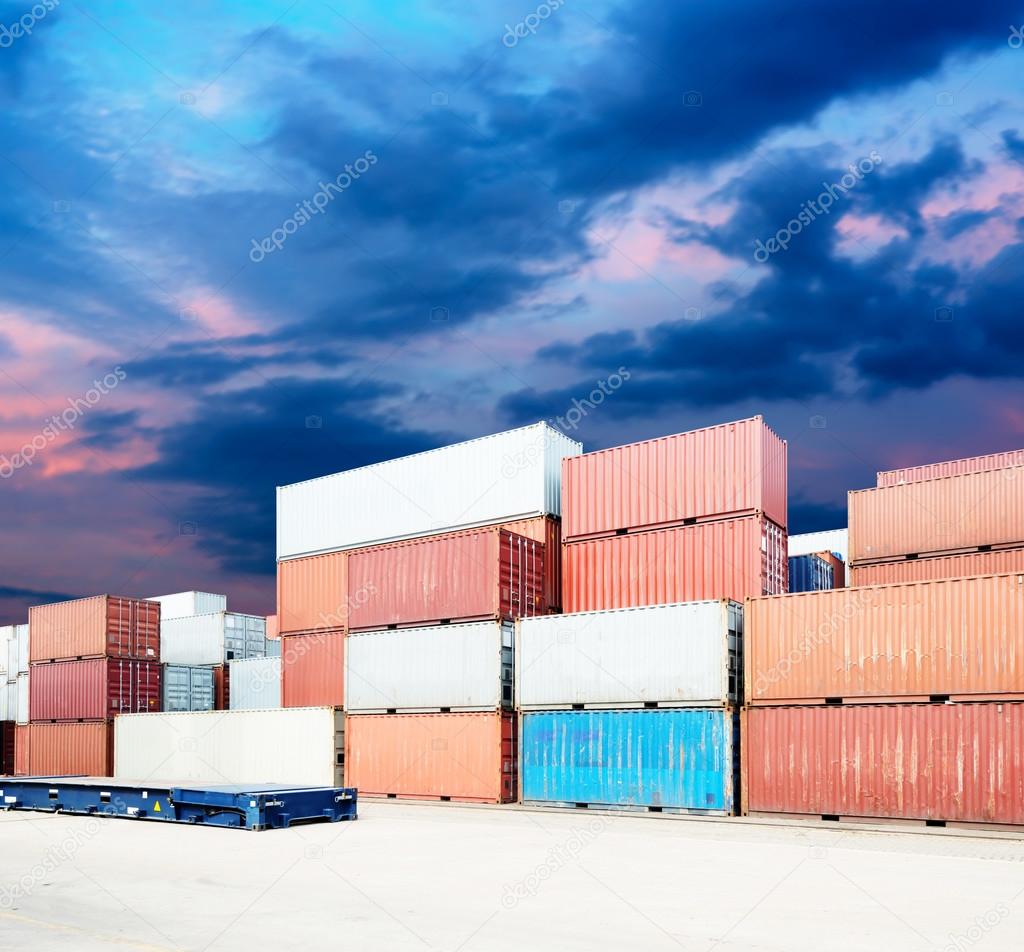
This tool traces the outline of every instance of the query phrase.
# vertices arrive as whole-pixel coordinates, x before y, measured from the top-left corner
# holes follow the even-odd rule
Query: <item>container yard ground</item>
[[[357,823],[314,825],[261,833],[17,812],[0,815],[0,950],[237,950],[339,947],[362,950],[578,950],[611,949],[791,952],[803,950],[964,950],[982,941],[985,952],[1018,951],[1024,930],[1024,840],[1009,834],[877,831],[772,822],[713,820],[363,801]]]

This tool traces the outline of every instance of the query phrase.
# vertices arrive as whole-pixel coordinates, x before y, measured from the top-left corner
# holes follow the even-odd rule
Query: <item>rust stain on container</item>
[[[34,662],[94,657],[111,657],[159,661],[160,606],[157,602],[114,596],[102,595],[93,597],[29,608],[30,640],[30,661]]]
[[[939,556],[851,566],[851,584],[856,586],[906,583],[911,582],[980,575],[1024,572],[1024,547],[946,556]]]
[[[319,706],[342,707],[344,700],[344,657],[345,631],[339,630],[299,635],[285,635],[282,639],[281,651],[282,707],[302,707]]]
[[[69,776],[74,775],[108,777],[113,774],[113,723],[106,721],[79,723],[33,724],[28,725],[29,743],[28,774],[34,776]]]
[[[68,720],[89,720],[111,718],[121,713],[159,712],[161,701],[161,665],[157,662],[99,658],[79,661],[40,663],[31,665],[30,717],[31,721]]]
[[[278,562],[278,629],[282,634],[344,628],[348,621],[347,598],[348,589],[347,574],[348,552],[337,552]]]
[[[945,461],[877,472],[877,486],[882,487],[948,476],[959,475],[996,470],[1014,466],[1024,466],[1024,449],[948,461]]]

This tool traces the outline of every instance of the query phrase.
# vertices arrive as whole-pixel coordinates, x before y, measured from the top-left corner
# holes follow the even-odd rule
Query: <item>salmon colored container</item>
[[[161,704],[161,666],[159,662],[146,662],[117,659],[98,658],[79,661],[57,662],[31,665],[30,721],[69,720],[89,720],[111,718],[121,713],[159,712]]]
[[[1024,572],[1024,548],[1014,548],[947,556],[936,556],[924,558],[851,566],[851,584],[855,586],[904,583],[937,579],[1017,572]]]
[[[562,462],[563,537],[567,541],[611,535],[623,529],[647,529],[713,518],[727,518],[761,512],[781,527],[787,526],[787,445],[758,417],[565,458]]]
[[[346,718],[346,785],[358,788],[360,796],[379,796],[495,803],[510,802],[516,799],[518,788],[517,761],[517,726],[514,714],[489,713],[461,713],[353,715]]]
[[[838,589],[846,586],[846,564],[832,552],[828,551],[813,553],[833,566],[833,588]]]
[[[283,634],[344,628],[347,624],[347,552],[336,552],[279,562],[277,580],[278,590],[277,607],[278,629]]]
[[[344,651],[345,631],[339,630],[300,635],[284,635],[281,647],[282,707],[301,707],[318,706],[341,707],[344,702]]]
[[[902,555],[934,553],[954,554],[976,550],[981,546],[1008,546],[1024,544],[1024,467],[1018,467],[849,492],[850,560],[852,564],[885,560]]]
[[[30,753],[30,725],[16,725],[15,732],[15,755],[14,774],[18,776],[27,776],[30,772]]]
[[[971,700],[1024,697],[1024,573],[801,593],[778,597],[748,599],[745,608],[745,698],[748,705],[841,701],[958,699]]]
[[[788,557],[786,532],[760,515],[742,518],[564,544],[563,549],[564,608],[566,612],[592,611],[721,598],[743,601],[747,597],[785,592],[788,585]]]
[[[544,601],[544,544],[496,527],[416,539],[349,551],[348,580],[349,631],[366,630],[394,625],[422,625],[441,622],[526,617],[547,613]]]
[[[1017,450],[941,462],[877,472],[877,486],[882,487],[942,477],[996,470],[1016,466],[1024,466],[1024,450]]]
[[[269,615],[266,620],[266,636],[268,640],[278,640],[280,637],[280,632],[277,615]]]
[[[29,737],[28,776],[85,776],[108,777],[113,774],[113,723],[108,721],[28,725]]]
[[[105,595],[29,608],[30,639],[29,644],[29,661],[34,662],[100,657],[112,657],[159,661],[160,606],[157,602]]]
[[[1024,703],[975,703],[777,707],[748,708],[741,717],[743,814],[807,815],[832,818],[879,818],[1010,825],[1024,824]]]
[[[562,532],[560,519],[548,516],[544,516],[502,524],[500,528],[544,544],[543,557],[544,585],[543,601],[550,613],[557,613],[562,611],[562,561],[561,554]]]

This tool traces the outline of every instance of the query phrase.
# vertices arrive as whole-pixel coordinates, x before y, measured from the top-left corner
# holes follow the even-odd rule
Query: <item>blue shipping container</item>
[[[815,591],[830,590],[834,588],[834,569],[832,564],[813,554],[806,554],[789,557],[789,592],[794,593]]]
[[[738,719],[729,709],[689,709],[554,711],[531,712],[522,714],[520,774],[522,779],[522,800],[564,805],[587,804],[727,814],[733,814],[738,766]]]

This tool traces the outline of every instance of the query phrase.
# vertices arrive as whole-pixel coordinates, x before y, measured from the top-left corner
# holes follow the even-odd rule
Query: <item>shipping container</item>
[[[896,699],[958,698],[1024,696],[1024,573],[845,589],[748,600],[746,604],[745,691],[748,704]]]
[[[350,631],[387,627],[391,625],[428,625],[432,623],[520,617],[544,613],[544,544],[497,528],[486,528],[467,533],[447,534],[351,551],[348,557],[348,615]]]
[[[548,516],[503,523],[500,527],[511,532],[544,544],[544,586],[543,601],[549,612],[560,612],[562,608],[562,567],[561,548],[562,542],[561,521],[557,518]]]
[[[214,681],[214,710],[221,711],[230,709],[230,687],[229,683],[230,671],[229,664],[225,663],[213,667]]]
[[[590,707],[642,707],[649,705],[733,706],[740,702],[743,623],[743,605],[725,600],[718,600],[560,615],[524,620],[517,624],[517,707],[522,710],[583,705]]]
[[[156,662],[103,658],[31,665],[32,689],[30,703],[30,718],[31,722],[44,721],[95,720],[110,718],[122,713],[135,713],[161,710],[161,665]]]
[[[279,562],[277,569],[277,597],[278,625],[283,634],[343,628],[348,624],[348,552],[337,552]]]
[[[492,621],[356,633],[348,635],[345,654],[345,708],[347,713],[383,713],[399,711],[478,710],[498,710],[513,705],[514,657],[514,629],[512,623]]]
[[[18,700],[17,689],[17,677],[14,681],[0,680],[0,723],[7,721],[15,722],[17,718],[17,704]]]
[[[883,487],[936,478],[997,470],[1013,467],[1024,466],[1024,449],[954,460],[933,463],[877,472],[877,487]]]
[[[177,593],[153,597],[148,600],[158,602],[161,606],[161,620],[227,611],[227,595],[190,591]]]
[[[18,674],[17,681],[17,693],[16,722],[20,725],[29,723],[30,715],[30,672],[24,672]]]
[[[228,612],[217,612],[207,614],[169,619],[161,623],[161,638],[160,653],[161,661],[166,664],[201,665],[219,665],[231,660],[266,656],[266,617]]]
[[[834,583],[834,571],[832,563],[828,562],[817,554],[808,554],[797,556],[789,556],[789,591],[794,593],[816,591],[830,590],[836,587]]]
[[[266,623],[266,636],[268,640],[279,640],[280,636],[280,629],[277,615],[267,616]]]
[[[215,668],[210,666],[164,665],[162,673],[162,711],[169,712],[209,711],[215,709]]]
[[[9,776],[15,774],[16,752],[16,725],[13,720],[0,720],[0,775]]]
[[[848,577],[849,570],[845,562],[834,553],[830,551],[822,551],[814,554],[825,561],[831,568],[832,588],[841,588],[845,587],[849,584]],[[790,591],[794,590],[791,582]]]
[[[26,623],[14,626],[16,631],[18,647],[17,650],[17,670],[18,674],[27,674],[29,670],[30,659],[29,636],[29,625]]]
[[[28,725],[28,760],[26,774],[32,776],[79,776],[110,777],[113,772],[113,727],[110,721],[33,724]],[[154,717],[163,716],[158,714],[128,715]]]
[[[276,783],[294,786],[343,786],[344,757],[344,716],[330,708],[318,707],[285,710],[223,711],[118,716],[115,722],[115,776],[132,780],[171,780],[177,783],[237,784],[242,783]]]
[[[1024,703],[920,704],[772,707],[746,709],[743,716],[743,813],[805,815],[835,819],[857,817],[1016,825],[1024,824]]]
[[[29,663],[28,652],[28,624],[0,626],[0,679],[14,680],[19,673],[27,672]]]
[[[734,812],[738,749],[734,712],[727,708],[664,710],[544,711],[523,713],[521,721],[522,751],[521,755],[522,801],[564,806],[591,805],[605,807],[637,808],[730,815]]]
[[[845,528],[792,535],[788,536],[788,553],[790,557],[800,555],[812,553],[832,552],[843,562],[846,570],[845,577],[846,584],[850,584],[849,555],[849,531]]]
[[[231,661],[229,665],[231,686],[229,704],[230,711],[243,710],[274,709],[281,707],[281,657],[276,657],[259,658]]]
[[[295,707],[324,706],[341,707],[344,702],[344,665],[345,631],[334,631],[300,635],[285,635],[282,640],[281,668],[282,688],[282,705],[287,708]]]
[[[579,454],[583,447],[544,422],[411,456],[277,488],[277,556],[280,560],[434,534],[459,529],[561,513],[561,458]]]
[[[592,611],[723,598],[742,602],[746,597],[786,592],[788,565],[785,531],[761,516],[737,519],[563,544],[563,599],[566,612]]]
[[[952,554],[977,550],[981,547],[1006,547],[1024,544],[1024,466],[849,492],[851,562],[855,564],[928,553]]]
[[[14,773],[18,776],[26,776],[30,774],[30,728],[28,724],[17,724],[15,731],[15,764]]]
[[[138,660],[158,660],[160,649],[160,606],[156,602],[106,595],[32,607],[29,611],[29,661],[36,662],[106,656]]]
[[[613,535],[624,530],[650,529],[714,518],[728,518],[761,513],[784,528],[787,524],[787,445],[758,417],[569,457],[563,461],[563,533],[566,541]]]
[[[934,556],[925,558],[865,564],[851,567],[851,584],[858,586],[868,585],[895,584],[967,576],[1024,572],[1024,547],[946,556]]]
[[[515,715],[508,713],[459,712],[455,713],[361,715],[348,716],[346,723],[346,784],[358,788],[361,797],[370,796],[499,803],[514,801],[518,783],[516,769],[517,735]]]

